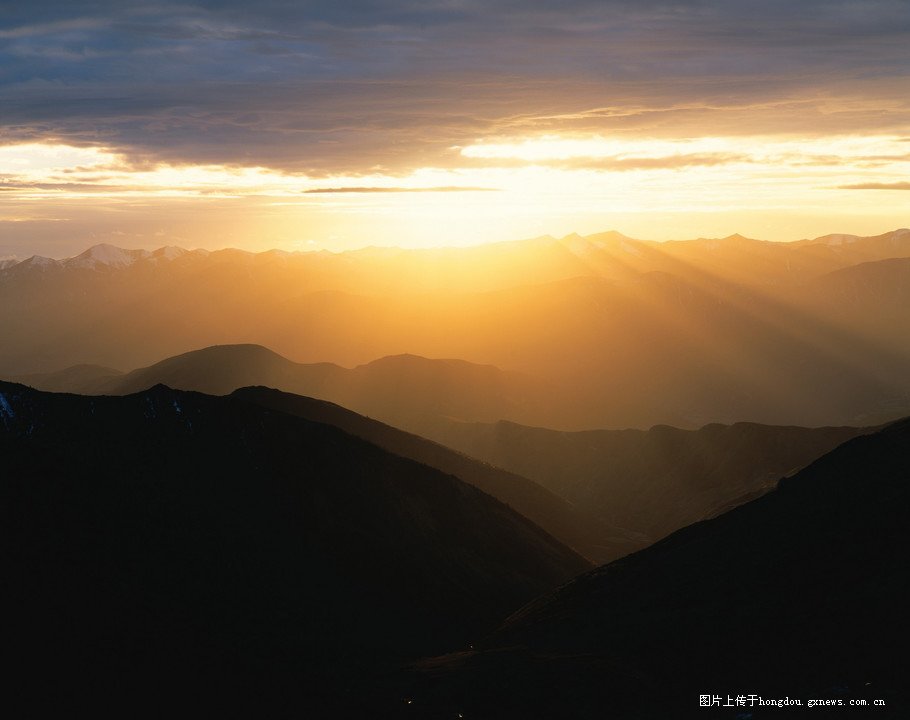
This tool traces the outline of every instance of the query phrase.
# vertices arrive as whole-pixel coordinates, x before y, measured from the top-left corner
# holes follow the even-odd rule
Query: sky
[[[767,240],[792,240],[837,232],[871,235],[910,225],[910,8],[909,0],[562,0],[425,0],[124,2],[108,0],[0,2],[0,257],[71,256],[100,241],[126,247],[192,247],[337,251],[370,245],[432,246],[618,230],[634,237],[659,240],[741,233]]]

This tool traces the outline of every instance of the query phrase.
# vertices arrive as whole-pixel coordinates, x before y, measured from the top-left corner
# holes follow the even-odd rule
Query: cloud
[[[310,189],[302,192],[309,194],[382,193],[426,193],[473,192],[484,192],[497,191],[497,188],[460,186],[442,186],[421,188],[405,187],[331,187]]]
[[[91,183],[63,182],[58,183],[50,182],[33,182],[10,180],[2,180],[0,184],[0,192],[45,191],[78,192],[78,193],[91,192],[106,195],[117,193],[133,191],[137,192],[149,189],[138,186],[110,185]]]
[[[484,137],[555,132],[669,136],[704,134],[905,132],[910,120],[906,51],[910,35],[910,16],[899,0],[853,2],[761,0],[568,0],[558,5],[540,0],[353,0],[346,2],[204,0],[132,4],[95,0],[77,3],[51,0],[20,4],[0,15],[0,108],[0,142],[43,140],[111,147],[137,163],[256,165],[313,175],[407,173],[416,167],[455,167],[459,157],[449,149]]]
[[[910,190],[910,182],[878,183],[871,182],[867,183],[863,183],[838,186],[838,189],[857,190]]]
[[[101,28],[108,24],[105,20],[98,18],[85,17],[81,18],[77,17],[72,19],[28,25],[20,25],[0,30],[0,40],[21,39],[64,34]]]
[[[746,153],[719,153],[695,153],[652,156],[636,156],[632,155],[591,157],[583,156],[560,159],[524,159],[517,157],[478,157],[462,156],[459,163],[463,168],[494,169],[512,169],[533,166],[569,171],[618,172],[649,170],[676,170],[697,167],[714,167],[737,163],[754,163],[759,162],[755,157]]]

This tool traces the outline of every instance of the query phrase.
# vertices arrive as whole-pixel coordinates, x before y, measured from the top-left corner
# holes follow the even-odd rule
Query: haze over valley
[[[896,332],[907,316],[906,278],[910,262],[910,230],[898,230],[873,237],[828,236],[791,245],[739,238],[644,244],[613,233],[587,237],[543,238],[465,249],[315,253],[188,252],[170,247],[147,253],[100,246],[63,262],[32,258],[0,270],[0,324],[7,339],[0,360],[6,377],[29,376],[83,363],[128,370],[209,345],[256,343],[312,368],[273,367],[283,379],[302,372],[311,379],[295,381],[249,377],[249,382],[219,383],[215,372],[202,390],[226,393],[244,384],[268,384],[348,404],[364,380],[340,379],[352,365],[360,378],[389,375],[383,386],[393,388],[396,374],[423,375],[434,364],[401,357],[448,358],[449,379],[434,387],[471,386],[463,401],[476,404],[470,411],[450,407],[443,413],[463,420],[500,420],[575,430],[673,425],[695,429],[706,423],[746,421],[802,425],[875,424],[910,413],[910,333]],[[142,374],[123,380],[133,390],[143,389]],[[334,382],[349,389],[323,389]],[[370,412],[370,403],[353,408]]]

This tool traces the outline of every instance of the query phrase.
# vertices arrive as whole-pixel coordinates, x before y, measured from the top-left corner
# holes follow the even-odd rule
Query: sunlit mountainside
[[[538,239],[476,247],[427,250],[372,249],[338,254],[184,250],[128,251],[101,245],[67,261],[32,258],[0,270],[0,329],[8,340],[0,349],[0,372],[9,377],[57,371],[83,363],[128,370],[209,345],[255,342],[298,362],[368,367],[382,357],[405,355],[454,359],[522,375],[531,380],[496,417],[452,413],[463,420],[507,420],[568,429],[649,426],[661,423],[694,428],[710,422],[754,422],[811,425],[872,425],[910,412],[910,333],[895,332],[907,314],[906,276],[910,265],[910,230],[899,230],[873,237],[835,235],[794,243],[765,242],[739,237],[659,243],[635,241],[615,233]]]

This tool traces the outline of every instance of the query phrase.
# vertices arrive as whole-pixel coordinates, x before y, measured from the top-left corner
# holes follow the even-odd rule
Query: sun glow
[[[316,177],[257,166],[196,165],[140,162],[110,148],[38,143],[0,146],[0,179],[9,211],[0,221],[48,217],[48,207],[79,201],[81,212],[118,203],[194,203],[201,209],[215,202],[231,202],[235,213],[256,215],[259,220],[231,224],[252,233],[258,222],[281,241],[256,239],[286,247],[304,235],[310,244],[336,249],[365,244],[394,244],[408,246],[463,245],[545,233],[594,232],[609,226],[654,239],[680,238],[679,219],[686,216],[716,221],[693,225],[694,234],[711,234],[711,227],[723,228],[718,234],[749,231],[754,218],[771,213],[780,218],[841,216],[828,224],[849,231],[875,231],[882,223],[881,193],[855,191],[871,183],[899,183],[910,174],[910,145],[900,136],[784,137],[709,137],[672,139],[543,136],[484,140],[456,149],[451,167],[423,167],[404,174],[335,175]],[[782,221],[793,237],[802,234],[798,222]],[[898,224],[902,208],[894,202],[893,218],[883,222]],[[759,229],[752,234],[769,237]]]

